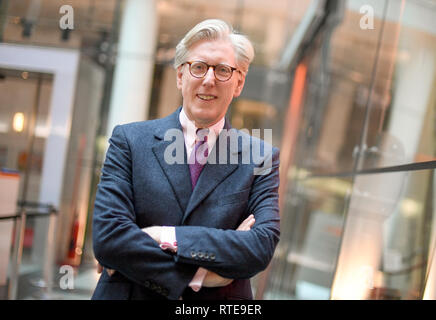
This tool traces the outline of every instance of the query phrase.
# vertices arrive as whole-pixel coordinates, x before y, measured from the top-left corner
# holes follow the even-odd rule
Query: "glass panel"
[[[332,299],[422,299],[426,276],[434,248],[431,242],[431,235],[435,229],[433,187],[435,170],[424,170],[422,171],[383,173],[357,176],[355,180],[346,219],[343,238],[332,293]]]
[[[435,140],[436,76],[436,30],[431,30],[436,12],[436,7],[429,5],[422,1],[389,1],[385,20],[377,66],[376,74],[372,93],[362,92],[365,97],[369,99],[369,115],[365,143],[362,149],[362,157],[359,168],[381,167],[433,160],[436,155]],[[423,28],[422,23],[428,26]]]
[[[422,299],[433,248],[431,238],[434,223],[432,207],[433,195],[433,170],[404,172],[399,167],[398,172],[366,175],[359,175],[355,179],[344,228],[343,240],[332,292],[332,299]],[[435,84],[436,40],[434,30],[423,25],[431,26],[436,12],[434,7],[422,1],[388,2],[374,76],[374,80],[369,91],[363,93],[368,106],[364,129],[362,133],[363,143],[355,152],[359,160],[357,168],[364,169],[408,164],[413,167],[419,162],[434,160],[435,150],[435,136],[434,117],[436,105],[434,90]]]
[[[330,295],[330,288],[332,283],[342,230],[343,214],[346,204],[346,199],[351,189],[351,178],[312,178],[298,180],[293,189],[289,191],[286,199],[285,212],[294,214],[284,215],[281,224],[281,240],[274,258],[272,267],[274,272],[265,298],[270,299],[328,299]]]
[[[7,69],[1,68],[0,73],[1,77],[0,86],[0,166],[9,169],[18,171],[20,175],[18,201],[22,203],[39,203],[39,198],[41,183],[42,164],[44,159],[46,140],[49,133],[48,125],[50,109],[50,99],[52,92],[53,79],[52,75],[18,70]],[[39,269],[38,265],[34,263],[32,256],[34,255],[33,249],[36,244],[35,234],[37,219],[33,218],[27,218],[24,233],[23,252],[20,270],[20,275],[31,274]],[[28,209],[29,212],[37,209]]]
[[[374,30],[366,30],[359,27],[361,18],[361,14],[348,6],[339,25],[330,27],[325,26],[319,37],[313,43],[312,50],[307,53],[305,59],[308,66],[306,91],[297,147],[295,163],[299,168],[303,168],[312,174],[345,172],[352,171],[356,158],[356,151],[361,142],[361,137],[365,122],[365,112],[367,108],[365,93],[370,91],[373,71],[377,56],[377,46],[380,39],[379,31],[383,22],[379,19],[374,19]],[[374,14],[381,17],[383,13],[383,1],[382,5],[374,6]]]
[[[300,66],[307,67],[307,74],[303,89],[304,93],[301,109],[300,119],[294,120],[300,115],[292,109],[292,101],[288,111],[294,118],[284,126],[297,126],[298,134],[287,172],[281,181],[281,188],[288,191],[280,195],[284,202],[282,208],[281,239],[271,267],[271,275],[264,298],[309,299],[329,299],[341,239],[344,213],[347,206],[348,196],[351,192],[352,180],[351,175],[341,176],[334,173],[351,171],[356,160],[353,149],[360,144],[361,133],[364,127],[364,114],[366,106],[358,94],[360,88],[370,88],[372,76],[372,67],[375,63],[378,35],[375,31],[366,32],[359,28],[360,14],[348,8],[339,26],[325,26],[307,51]],[[320,173],[332,175],[329,177],[309,177]],[[375,28],[380,29],[381,20],[375,20]],[[382,14],[382,7],[376,7],[378,14]]]
[[[375,168],[433,160],[435,155],[435,70],[436,62],[434,31],[429,27],[435,8],[420,1],[347,1],[344,16],[336,28],[329,29],[325,26],[305,54],[299,66],[308,66],[301,114],[289,112],[294,118],[293,125],[299,130],[296,142],[291,147],[290,164],[281,182],[283,204],[282,208],[281,239],[270,270],[265,297],[293,299],[368,299],[417,299],[422,298],[430,256],[433,215],[431,202],[433,171],[413,171],[354,176],[353,169]],[[359,10],[367,4],[373,17],[373,28],[362,28],[362,14]],[[338,271],[334,282],[335,264],[340,252]],[[369,283],[372,289],[364,291],[360,287]],[[337,239],[325,230],[336,230]],[[424,20],[418,27],[417,20],[422,16]],[[421,9],[428,6],[432,8],[424,13]],[[285,128],[292,123],[285,119]],[[320,192],[326,188],[330,189],[330,193]],[[341,236],[344,243],[340,248]],[[342,193],[331,189],[341,189]]]
[[[39,188],[45,143],[48,132],[47,123],[49,115],[49,110],[52,85],[52,75],[9,69],[0,69],[3,79],[0,84],[0,166],[21,172],[19,200],[37,202],[39,197]],[[22,118],[23,127],[17,126]]]

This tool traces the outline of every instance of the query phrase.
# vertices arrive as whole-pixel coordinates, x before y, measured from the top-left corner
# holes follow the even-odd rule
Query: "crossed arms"
[[[206,270],[206,274],[202,280],[201,286],[206,287],[221,287],[229,284],[234,280],[228,278],[222,277],[216,273],[211,271]],[[150,227],[144,228],[142,230],[155,240],[159,245],[162,243],[162,227],[158,226],[154,226]],[[250,215],[238,226],[237,231],[249,231],[255,222],[254,216]],[[105,269],[107,273],[111,276],[116,272],[116,270],[110,269]],[[99,273],[103,272],[103,266],[98,263],[97,270],[98,274]]]

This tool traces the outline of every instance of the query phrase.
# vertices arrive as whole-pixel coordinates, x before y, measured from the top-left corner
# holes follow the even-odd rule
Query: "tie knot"
[[[209,129],[207,128],[198,128],[196,131],[196,140],[198,141],[202,141],[207,142],[208,135],[209,133]]]

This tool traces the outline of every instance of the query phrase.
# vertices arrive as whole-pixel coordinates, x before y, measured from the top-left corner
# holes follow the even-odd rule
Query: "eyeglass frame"
[[[216,65],[210,65],[203,61],[198,60],[194,61],[187,61],[181,64],[182,67],[184,64],[188,64],[189,66],[189,71],[192,76],[198,79],[200,79],[204,78],[207,74],[210,68],[212,67],[215,79],[218,81],[223,82],[229,81],[232,78],[234,70],[235,71],[237,71],[242,74],[241,70],[240,70],[237,68],[230,66],[226,64],[221,63]],[[229,78],[225,80],[221,80],[217,78],[215,71],[217,66],[218,66],[221,65],[231,68],[231,74]],[[199,62],[205,64],[207,67],[207,69],[204,75],[200,77],[193,75],[191,69],[191,65],[196,62]]]

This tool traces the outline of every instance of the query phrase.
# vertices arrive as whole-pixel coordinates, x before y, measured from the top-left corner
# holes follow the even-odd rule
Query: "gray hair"
[[[247,37],[234,31],[231,25],[219,19],[208,19],[199,23],[189,31],[176,47],[174,66],[176,69],[182,64],[186,62],[191,47],[198,42],[202,40],[207,40],[211,41],[216,40],[229,40],[232,45],[233,45],[237,67],[245,73],[247,72],[250,64],[254,57],[254,49],[252,44]]]

